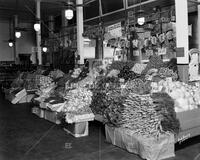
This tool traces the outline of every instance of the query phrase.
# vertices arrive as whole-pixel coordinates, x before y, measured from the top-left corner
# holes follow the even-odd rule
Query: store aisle
[[[90,135],[88,137],[80,138],[75,138],[68,134],[62,130],[61,126],[55,125],[43,119],[41,119],[31,113],[31,105],[26,104],[22,105],[13,105],[9,102],[4,99],[2,93],[0,95],[0,160],[141,160],[138,156],[130,153],[117,147],[113,146],[112,144],[106,143],[105,138],[104,129],[102,124],[97,122],[91,122],[89,128]],[[195,159],[195,158],[200,152],[200,138],[198,137],[189,141],[191,146],[186,145],[186,142],[182,145],[182,149],[180,149],[176,152],[176,157],[168,160],[200,160],[200,156]],[[197,144],[192,144],[194,141]],[[180,148],[180,146],[176,147]]]

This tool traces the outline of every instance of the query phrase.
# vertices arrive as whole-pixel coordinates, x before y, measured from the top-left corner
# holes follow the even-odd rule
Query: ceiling
[[[0,0],[0,20],[7,20],[13,17],[13,15],[17,14],[19,18],[19,21],[28,22],[34,21],[35,17],[35,8],[36,4],[35,0]],[[44,19],[49,15],[51,15],[56,16],[61,14],[62,6],[62,5],[57,2],[60,0],[42,0],[41,3],[41,13],[42,19]]]
[[[17,14],[19,19],[19,22],[34,22],[35,18],[35,0],[0,0],[0,21],[7,20],[8,20],[13,17],[13,15]],[[60,1],[67,1],[65,0],[41,0],[41,17],[44,21],[49,15],[57,16],[61,15],[61,11],[63,8],[63,4],[57,2]],[[172,5],[174,4],[174,0],[156,0],[158,1],[152,0],[141,0],[144,1],[152,1],[151,5],[147,4],[142,7],[147,11],[152,10],[153,5],[154,6],[167,6]],[[117,4],[118,3],[114,3],[120,1],[121,0],[100,0],[103,2],[113,6]],[[196,10],[196,5],[193,3],[188,3],[189,8],[193,8],[193,10]],[[95,6],[93,11],[92,12],[92,7],[88,6],[89,14],[95,13],[94,12],[95,8]],[[137,1],[139,2],[139,0],[127,0],[132,3],[133,3]],[[112,2],[113,4],[108,3],[108,2]],[[103,16],[106,18],[107,15]],[[87,1],[89,0],[85,0],[83,1]]]

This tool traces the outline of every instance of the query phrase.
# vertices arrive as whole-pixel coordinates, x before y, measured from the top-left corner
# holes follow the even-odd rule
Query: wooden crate
[[[36,115],[41,118],[44,118],[45,111],[42,109],[38,107],[33,107],[32,109],[32,113]]]
[[[60,118],[59,120],[58,112],[51,111],[49,110],[45,110],[44,119],[48,120],[48,121],[58,124],[62,123],[61,122]]]
[[[77,138],[80,137],[84,137],[89,135],[89,130],[88,121],[84,122],[81,122],[69,124],[67,122],[64,127],[64,131],[65,131],[73,136]]]

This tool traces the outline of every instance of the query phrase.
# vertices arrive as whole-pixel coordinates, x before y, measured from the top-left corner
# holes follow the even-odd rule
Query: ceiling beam
[[[200,5],[200,2],[199,2],[195,0],[188,0],[189,2],[194,3],[198,5]]]
[[[15,11],[16,13],[16,8],[3,7],[0,7],[0,10]],[[17,10],[20,12],[28,12],[25,10]]]

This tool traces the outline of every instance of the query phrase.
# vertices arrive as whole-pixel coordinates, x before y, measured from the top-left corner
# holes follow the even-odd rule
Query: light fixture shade
[[[40,31],[41,27],[40,22],[39,24],[38,22],[34,24],[34,29],[36,32]]]
[[[13,47],[13,42],[9,41],[11,42],[8,43],[9,47]]]
[[[15,37],[18,38],[22,37],[21,36],[21,32],[20,31],[16,31],[15,33]]]
[[[138,17],[137,22],[139,25],[143,25],[145,22],[145,17]]]
[[[69,20],[71,20],[73,18],[74,14],[72,9],[66,9],[65,12],[65,18]]]
[[[43,52],[47,52],[48,48],[47,50],[47,47],[44,47],[42,48]]]

